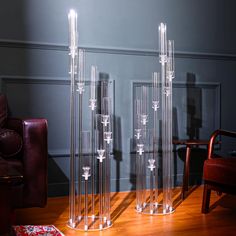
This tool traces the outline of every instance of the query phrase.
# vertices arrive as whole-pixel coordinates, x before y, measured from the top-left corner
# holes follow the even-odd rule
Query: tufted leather
[[[5,233],[9,230],[10,226],[10,219],[11,215],[10,213],[11,209],[9,194],[9,189],[7,185],[1,182],[3,182],[0,178],[0,235],[8,235]],[[7,176],[8,166],[7,162],[0,158],[0,172],[1,176]]]
[[[21,151],[23,144],[22,138],[21,137],[18,133],[13,130],[6,129],[2,128],[0,128],[0,155],[5,158],[7,158],[15,156]]]

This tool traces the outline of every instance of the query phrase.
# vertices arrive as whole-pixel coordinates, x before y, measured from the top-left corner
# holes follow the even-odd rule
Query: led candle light
[[[97,99],[96,98],[96,88],[97,74],[97,70],[96,66],[91,66],[91,76],[90,91],[90,101],[89,99],[90,105],[88,106],[92,109],[90,110],[95,110],[96,106]]]
[[[72,9],[71,9],[68,15],[69,27],[69,46],[71,51],[74,53],[78,46],[77,43],[78,39],[77,24],[77,13]],[[76,54],[72,54],[73,58],[75,55]]]
[[[78,74],[78,81],[77,85],[78,87],[77,92],[78,90],[79,94],[82,94],[84,91],[85,71],[85,51],[83,49],[79,49],[78,56],[78,64],[79,62],[78,71],[79,71]]]
[[[167,64],[167,71],[168,75],[167,75],[169,80],[175,79],[174,78],[175,74],[174,73],[175,70],[174,65],[174,41],[172,40],[168,40],[168,49]]]
[[[167,55],[167,41],[166,28],[166,24],[162,23],[159,26],[159,53],[160,63],[163,64],[165,63],[167,58],[166,59]]]
[[[148,93],[147,88],[146,86],[142,86],[141,89],[141,121],[143,125],[143,126],[147,126],[146,125],[148,121],[148,104],[147,106],[148,98]]]
[[[141,156],[144,152],[144,145],[142,144],[137,144],[138,149],[137,150],[138,154]]]
[[[135,137],[138,141],[141,137],[141,129],[135,129]]]
[[[104,141],[106,141],[108,145],[109,144],[110,144],[112,140],[112,136],[111,138],[112,132],[104,132]]]
[[[105,159],[104,153],[105,155],[105,149],[98,149],[97,152],[98,154],[97,158],[100,162],[104,161],[102,160]]]
[[[135,118],[134,125],[134,130],[135,134],[134,135],[137,140],[138,140],[142,137],[141,132],[142,131],[141,128],[141,121],[140,123],[141,115],[141,101],[139,100],[135,100],[134,102],[135,108],[134,106],[135,111],[134,111],[136,119]]]
[[[96,66],[91,66],[91,97],[89,98],[94,99],[95,99],[95,89],[97,74],[97,70]]]
[[[84,75],[85,59],[85,53],[83,49],[79,49],[79,83],[84,83]]]
[[[152,78],[153,78],[152,91],[152,107],[156,113],[157,110],[160,106],[160,93],[159,89],[160,79],[159,73],[155,72],[154,71]]]

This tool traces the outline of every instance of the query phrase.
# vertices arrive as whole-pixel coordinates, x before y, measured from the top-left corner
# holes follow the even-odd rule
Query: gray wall
[[[160,22],[166,22],[168,27],[168,37],[175,40],[176,58],[176,77],[174,84],[175,134],[180,138],[188,137],[188,117],[192,99],[201,95],[201,99],[195,100],[199,110],[196,116],[200,121],[200,138],[207,138],[212,130],[219,127],[236,130],[236,110],[234,106],[236,82],[235,78],[236,66],[236,33],[235,28],[236,16],[234,12],[236,5],[235,0],[180,0],[176,1],[172,0],[73,0],[64,1],[60,0],[23,0],[19,1],[9,0],[1,0],[0,15],[0,61],[1,91],[7,94],[11,111],[13,116],[47,117],[49,124],[49,195],[65,194],[68,189],[69,137],[69,117],[68,34],[67,14],[70,8],[75,8],[78,12],[79,38],[79,46],[86,49],[87,69],[93,64],[97,65],[99,70],[109,75],[110,79],[115,81],[115,103],[116,133],[117,139],[115,147],[116,155],[112,160],[112,191],[128,190],[134,187],[133,159],[130,155],[130,137],[132,137],[132,94],[135,85],[144,83],[151,79],[151,73],[159,69],[157,53],[158,41],[158,26]],[[183,160],[177,155],[176,159],[177,171],[177,183],[181,183]],[[230,147],[233,151],[235,146],[230,142]]]

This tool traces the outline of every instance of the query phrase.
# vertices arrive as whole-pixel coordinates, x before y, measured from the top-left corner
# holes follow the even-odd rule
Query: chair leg
[[[203,198],[202,203],[202,213],[206,214],[207,213],[209,212],[209,208],[210,200],[211,190],[207,184],[204,184]]]
[[[190,154],[191,150],[190,146],[187,146],[186,151],[186,157],[184,165],[184,172],[183,179],[182,194],[182,199],[184,200],[186,197],[188,189],[189,181],[189,170],[190,166],[189,168],[190,162]]]

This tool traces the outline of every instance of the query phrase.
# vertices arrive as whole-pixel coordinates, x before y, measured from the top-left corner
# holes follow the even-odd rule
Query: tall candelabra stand
[[[161,69],[161,73],[154,72],[152,82],[152,92],[150,97],[149,94],[149,86],[143,85],[136,93],[136,97],[134,103],[134,118],[135,122],[134,129],[134,138],[136,145],[136,211],[148,214],[168,214],[174,212],[172,196],[172,177],[173,179],[172,170],[173,166],[172,151],[172,81],[174,77],[174,44],[172,40],[167,40],[166,31],[166,25],[162,22],[159,26],[159,60]],[[161,129],[159,128],[161,122]]]
[[[85,80],[85,52],[78,48],[77,14],[73,9],[68,13],[69,27],[69,40],[70,76],[71,81],[70,92],[70,182],[69,205],[69,220],[68,225],[73,228],[86,231],[93,230],[104,230],[112,225],[110,217],[110,157],[112,146],[112,106],[110,82],[107,80],[98,81],[98,75],[96,66],[91,66],[91,78],[89,82]]]

